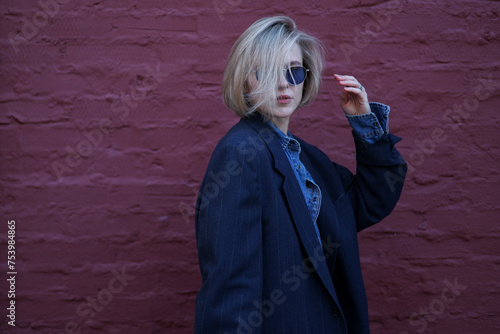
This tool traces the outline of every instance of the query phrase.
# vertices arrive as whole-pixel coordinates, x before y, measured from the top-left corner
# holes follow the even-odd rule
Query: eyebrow
[[[301,65],[301,62],[297,61],[292,61],[291,60],[290,65]]]

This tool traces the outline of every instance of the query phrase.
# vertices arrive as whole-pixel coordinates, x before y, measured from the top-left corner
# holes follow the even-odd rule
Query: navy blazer
[[[212,155],[199,192],[195,215],[196,231],[202,286],[196,298],[195,333],[212,334],[246,333],[299,334],[369,333],[367,302],[360,264],[357,236],[357,232],[380,221],[390,213],[399,199],[407,169],[406,163],[394,146],[401,139],[389,133],[372,145],[355,138],[357,167],[355,176],[347,169],[331,161],[324,152],[296,137],[301,145],[300,159],[322,191],[321,209],[317,220],[323,247],[319,243],[305,200],[291,166],[280,144],[279,136],[263,121],[261,114],[256,113],[251,117],[241,119],[218,143]]]

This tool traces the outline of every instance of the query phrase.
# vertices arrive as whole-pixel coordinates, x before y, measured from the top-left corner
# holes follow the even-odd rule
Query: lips
[[[291,99],[291,97],[287,95],[280,95],[278,98],[278,100],[282,100]]]
[[[291,100],[292,100],[290,96],[286,95],[280,95],[279,97],[278,95],[277,102],[281,104],[285,104],[291,102]]]

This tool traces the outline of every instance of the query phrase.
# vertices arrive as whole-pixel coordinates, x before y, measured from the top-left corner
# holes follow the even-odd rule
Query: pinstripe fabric
[[[321,190],[300,160],[300,153],[301,149],[300,145],[289,131],[286,136],[276,125],[274,125],[271,121],[267,120],[266,124],[277,134],[280,139],[281,145],[291,165],[296,177],[307,205],[309,212],[311,216],[311,220],[315,228],[318,238],[319,243],[321,246],[321,238],[317,224],[317,217],[319,213],[322,198],[321,194]]]
[[[357,232],[379,221],[391,212],[399,197],[403,184],[387,182],[386,173],[403,176],[406,170],[405,162],[394,147],[399,138],[391,134],[384,134],[374,145],[356,140],[357,174],[353,175],[345,168],[334,163],[320,150],[296,137],[302,147],[301,160],[322,190],[321,210],[317,220],[323,244],[321,248],[298,182],[276,135],[257,113],[252,117],[240,120],[219,142],[213,153],[200,189],[196,209],[196,233],[200,267],[203,284],[196,298],[195,333],[267,333],[278,334],[369,333],[367,304],[358,253]]]

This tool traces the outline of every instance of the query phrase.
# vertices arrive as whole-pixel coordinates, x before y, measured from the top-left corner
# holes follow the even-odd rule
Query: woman
[[[296,109],[310,103],[318,93],[323,65],[321,44],[313,37],[297,30],[295,23],[288,17],[272,17],[258,20],[241,35],[233,47],[226,66],[223,84],[224,101],[241,119],[219,142],[213,153],[199,193],[196,209],[196,232],[199,260],[203,283],[196,299],[195,333],[270,333],[274,334],[369,333],[367,303],[358,254],[357,232],[378,222],[390,213],[399,198],[406,172],[406,163],[393,145],[401,139],[388,132],[388,106],[378,103],[369,103],[366,91],[354,77],[346,75],[334,75],[342,89],[341,106],[351,125],[356,146],[357,171],[355,176],[345,168],[333,162],[319,149],[292,135],[288,130],[290,117]]]

